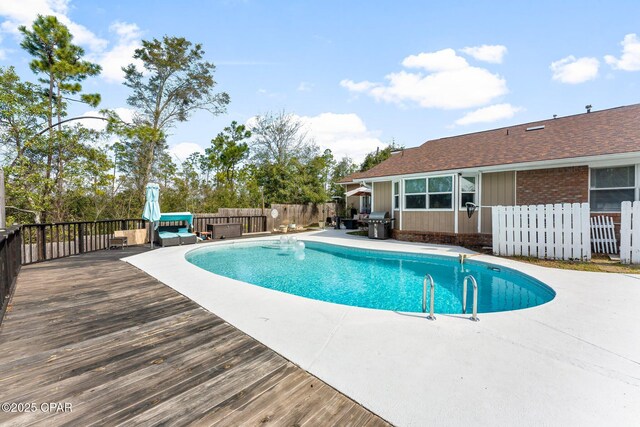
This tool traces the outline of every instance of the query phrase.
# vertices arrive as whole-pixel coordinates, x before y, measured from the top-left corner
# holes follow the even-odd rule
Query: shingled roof
[[[544,161],[633,152],[640,152],[640,104],[506,127],[497,129],[427,141],[420,146],[400,152],[366,172],[360,172],[343,178],[340,182],[350,182],[369,178],[480,167]]]

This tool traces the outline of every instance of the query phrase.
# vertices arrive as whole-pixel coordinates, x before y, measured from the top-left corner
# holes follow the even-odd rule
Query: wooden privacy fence
[[[20,256],[21,250],[21,228],[18,226],[14,226],[0,232],[0,325],[6,311],[8,303],[16,282],[16,279],[21,267],[21,260]]]
[[[636,264],[640,264],[640,202],[636,201],[632,203],[628,201],[622,202],[621,209],[620,251],[620,259],[622,263],[627,264],[631,263]]]
[[[551,259],[574,260],[581,260],[585,261],[591,259],[590,235],[590,209],[587,203],[579,204],[569,204],[514,206],[496,206],[492,208],[493,246],[493,254],[511,256],[516,255]]]
[[[200,232],[207,231],[206,224],[216,224],[237,223],[242,224],[243,233],[250,233],[263,232],[267,231],[267,217],[262,215],[246,216],[199,216],[195,215],[193,221],[194,231]]]

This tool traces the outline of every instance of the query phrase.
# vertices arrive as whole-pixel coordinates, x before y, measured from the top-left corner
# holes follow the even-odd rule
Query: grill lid
[[[369,215],[369,220],[379,220],[388,219],[391,217],[390,216],[389,212],[377,211],[379,212],[371,212]]]

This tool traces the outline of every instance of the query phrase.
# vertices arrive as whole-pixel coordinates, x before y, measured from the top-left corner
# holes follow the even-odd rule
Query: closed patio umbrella
[[[154,226],[150,228],[150,245],[153,249],[153,238],[154,234],[153,232],[157,227],[157,223],[160,219],[161,215],[159,203],[159,184],[151,183],[146,186],[146,199],[142,216],[142,218],[148,221]]]

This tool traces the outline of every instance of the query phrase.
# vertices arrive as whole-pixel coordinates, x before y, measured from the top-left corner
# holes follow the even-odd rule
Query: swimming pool
[[[515,310],[531,307],[546,303],[555,297],[555,292],[549,287],[527,275],[511,269],[469,259],[461,265],[458,258],[452,257],[363,249],[310,241],[299,242],[257,241],[215,245],[190,251],[186,255],[187,261],[210,272],[259,286],[317,300],[360,307],[407,312],[422,312],[423,279],[426,273],[432,276],[436,286],[434,302],[436,313],[449,314],[462,314],[462,285],[464,277],[471,274],[478,282],[478,312],[482,313]],[[467,312],[471,310],[473,293],[470,286],[467,297]]]

